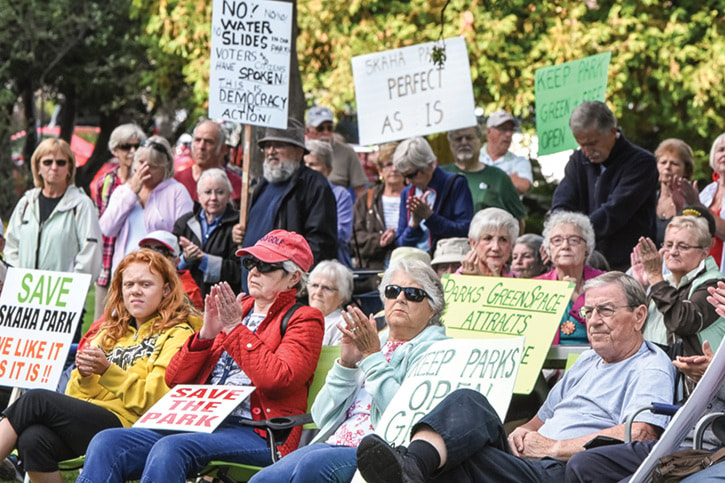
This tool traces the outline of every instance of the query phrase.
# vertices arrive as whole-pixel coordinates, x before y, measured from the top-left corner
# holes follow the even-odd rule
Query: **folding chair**
[[[308,390],[308,414],[275,418],[259,421],[248,421],[247,425],[265,430],[267,434],[267,439],[271,454],[272,461],[276,462],[280,457],[278,446],[283,444],[293,428],[300,425],[305,429],[316,429],[309,412],[315,398],[324,384],[327,374],[340,355],[340,346],[323,346],[314,375],[313,381]],[[211,476],[225,483],[234,483],[247,481],[263,467],[220,461],[212,461],[200,472],[200,476]]]

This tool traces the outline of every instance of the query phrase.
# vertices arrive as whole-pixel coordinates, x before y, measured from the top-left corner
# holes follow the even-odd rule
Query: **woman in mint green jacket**
[[[312,444],[291,453],[256,475],[250,482],[350,482],[356,470],[356,449],[362,437],[373,432],[384,411],[400,387],[407,373],[434,342],[447,338],[439,320],[445,305],[441,281],[430,266],[417,260],[400,260],[389,267],[380,283],[380,293],[385,305],[385,314],[388,325],[386,332],[378,336],[374,319],[366,316],[357,308],[349,308],[343,312],[344,323],[337,325],[343,334],[340,358],[328,374],[325,384],[318,395],[312,408],[312,416],[321,431]]]

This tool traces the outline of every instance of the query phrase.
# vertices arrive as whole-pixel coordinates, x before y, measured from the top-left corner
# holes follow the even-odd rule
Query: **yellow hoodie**
[[[187,323],[180,323],[159,333],[152,333],[154,318],[141,325],[137,331],[134,327],[129,327],[125,336],[121,338],[107,355],[111,365],[102,375],[81,376],[77,369],[73,370],[66,390],[67,395],[90,402],[106,409],[117,415],[124,426],[129,427],[169,390],[164,380],[166,366],[181,346],[202,324],[201,318],[190,314]],[[98,344],[105,333],[102,329],[90,343]]]

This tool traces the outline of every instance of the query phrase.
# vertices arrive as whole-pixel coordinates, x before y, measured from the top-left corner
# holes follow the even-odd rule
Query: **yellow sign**
[[[446,310],[442,318],[448,335],[452,337],[469,338],[488,338],[525,336],[525,344],[514,392],[518,394],[529,394],[533,389],[571,296],[575,284],[571,282],[459,275],[450,275],[442,279],[446,304]]]

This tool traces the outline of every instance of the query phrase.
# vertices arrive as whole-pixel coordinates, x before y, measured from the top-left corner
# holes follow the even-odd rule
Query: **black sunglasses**
[[[384,294],[387,299],[397,299],[401,292],[403,292],[406,299],[412,302],[422,302],[426,297],[430,298],[426,291],[422,289],[414,287],[399,287],[401,286],[391,284],[386,286],[384,290]]]
[[[419,171],[420,170],[416,170],[411,173],[405,174],[404,173],[404,178],[410,180],[418,175]]]
[[[42,165],[50,167],[55,161],[55,164],[59,167],[65,167],[68,162],[67,160],[63,159],[56,159],[56,160],[49,158],[41,160]]]
[[[278,270],[284,270],[284,269],[281,263],[271,263],[262,261],[254,257],[247,257],[242,260],[243,266],[250,272],[255,267],[259,273],[264,274],[272,272]]]
[[[156,142],[150,141],[144,141],[141,145],[141,146],[146,147],[153,149],[158,152],[163,154],[167,159],[170,159],[169,155],[164,145],[161,144]]]
[[[126,143],[118,145],[118,148],[125,151],[130,151],[132,148],[138,150],[140,143]]]

